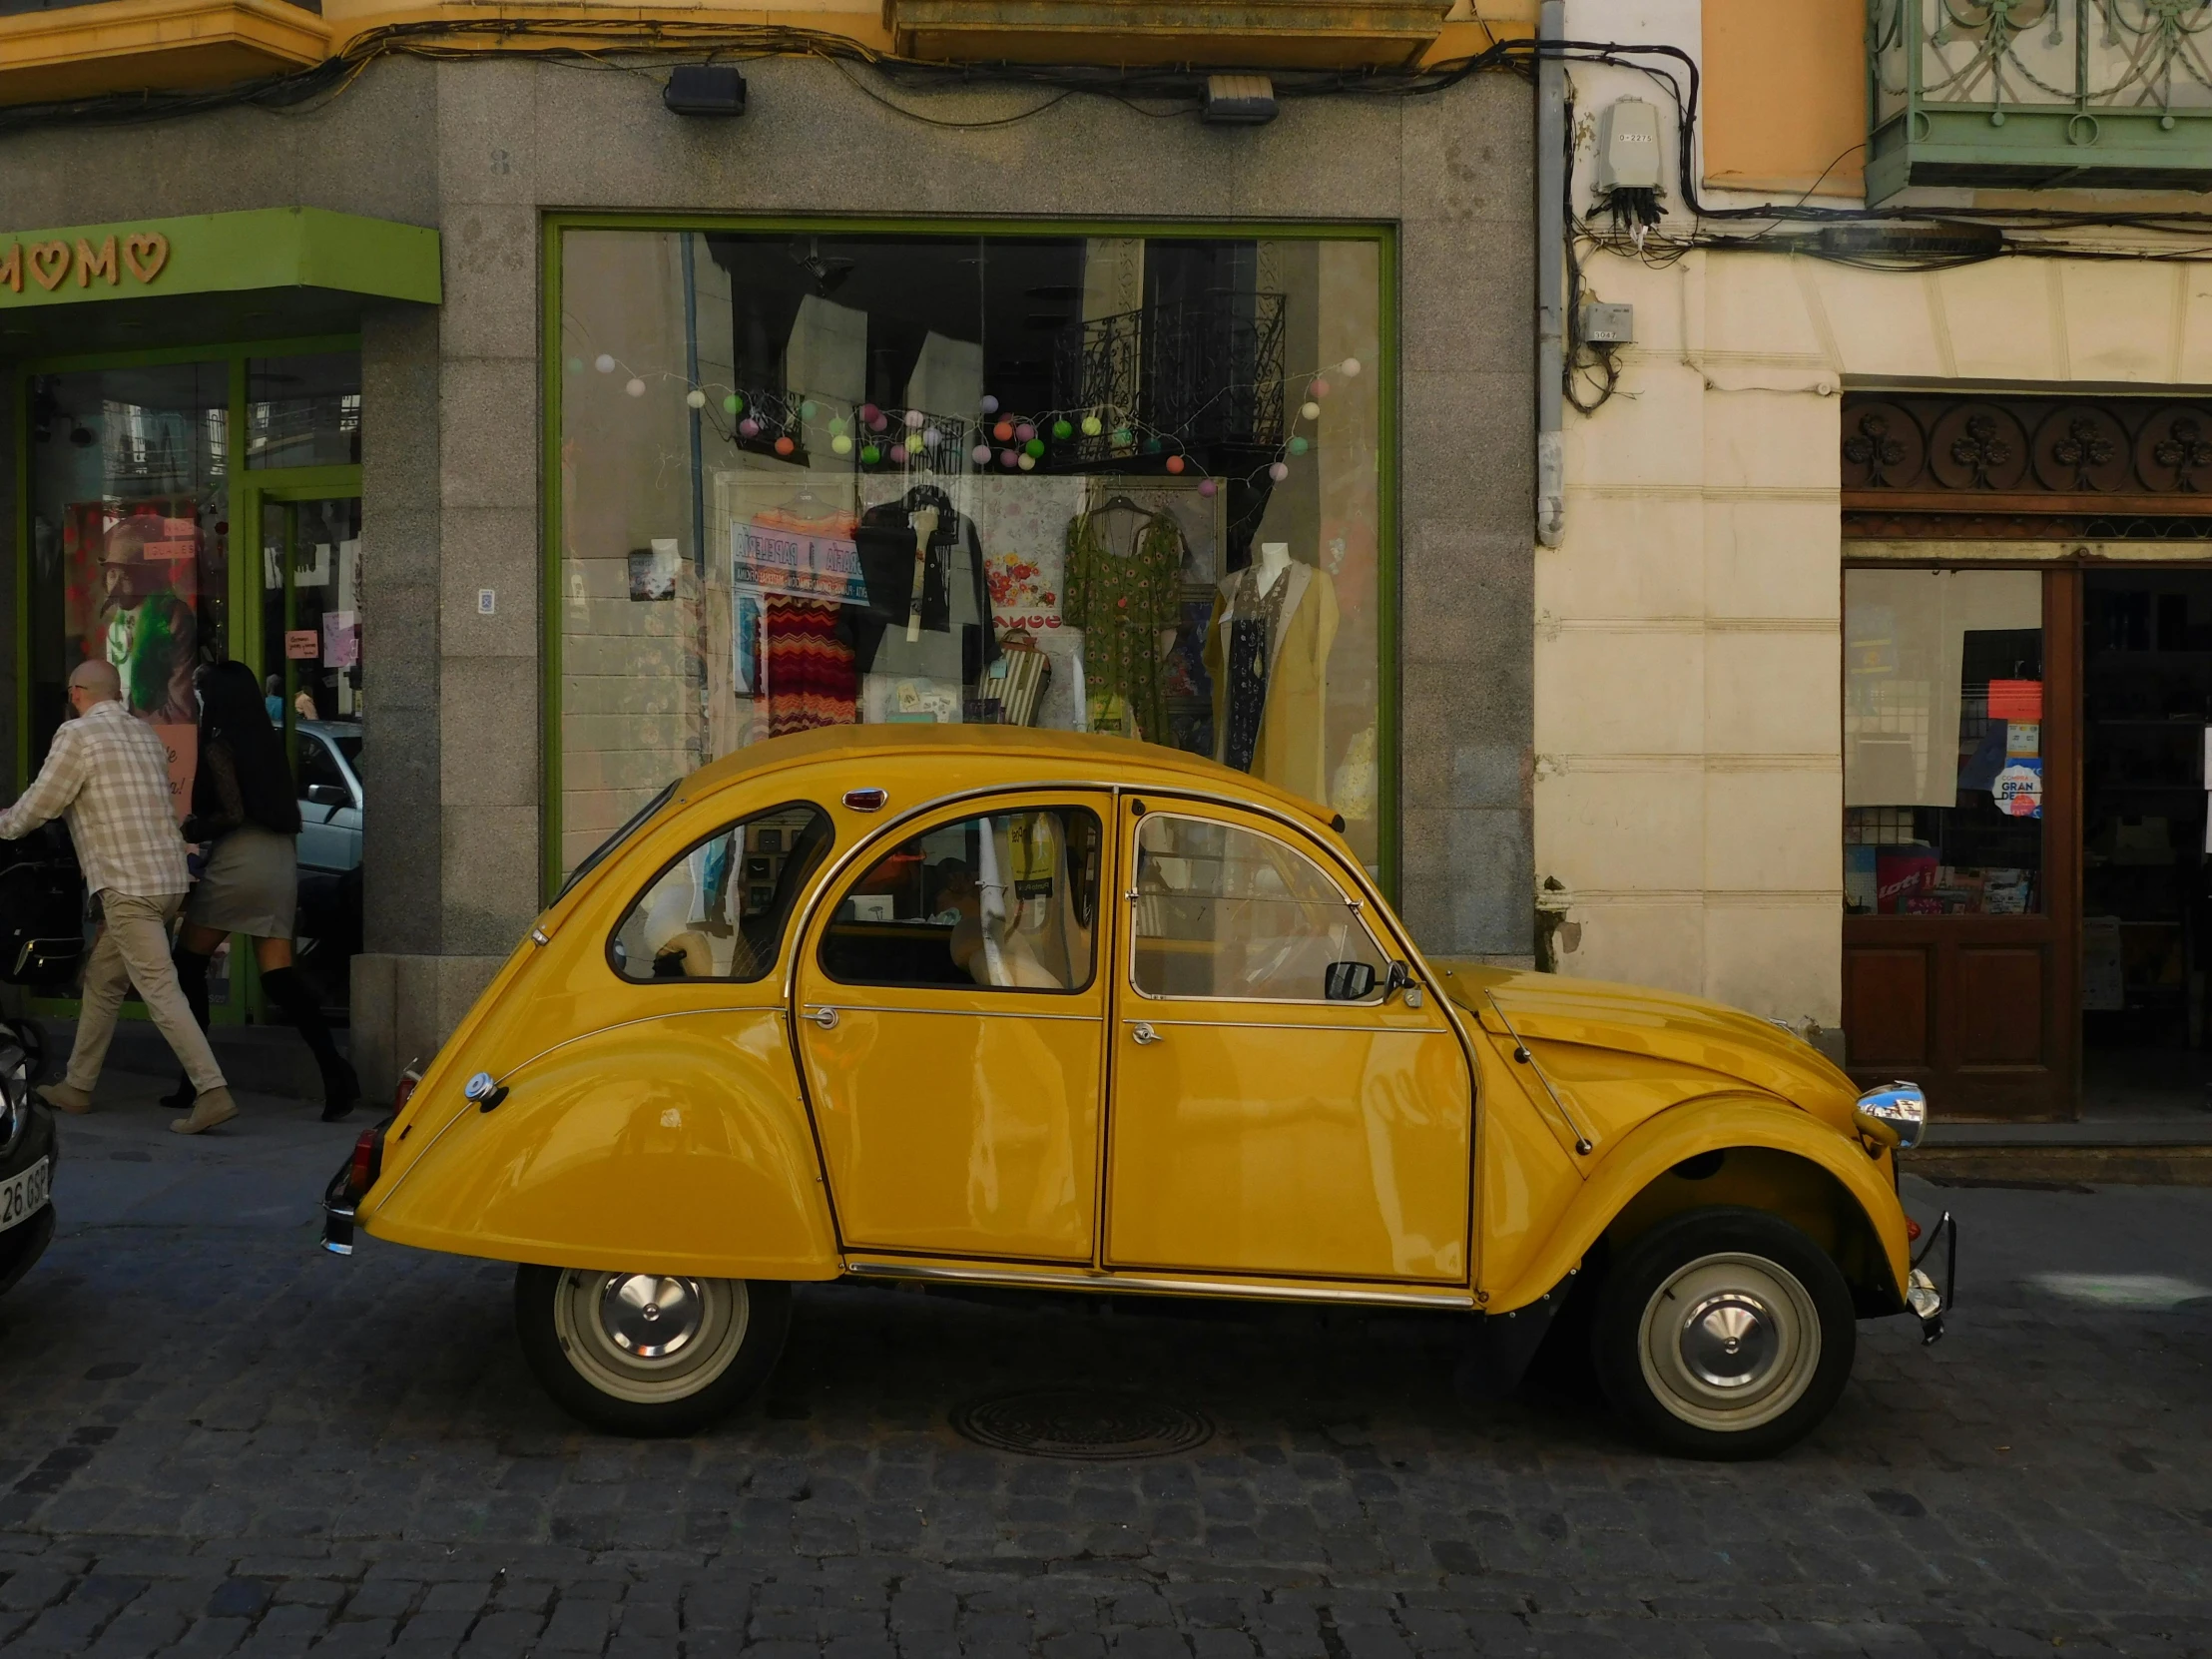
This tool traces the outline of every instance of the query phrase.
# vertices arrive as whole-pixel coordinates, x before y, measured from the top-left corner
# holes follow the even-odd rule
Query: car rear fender
[[[1670,1108],[1622,1138],[1588,1173],[1544,1243],[1507,1283],[1485,1286],[1484,1310],[1495,1314],[1535,1302],[1574,1269],[1603,1237],[1618,1245],[1671,1214],[1710,1204],[1758,1208],[1792,1222],[1837,1257],[1868,1313],[1901,1309],[1908,1270],[1906,1223],[1887,1153],[1879,1159],[1825,1123],[1772,1098],[1730,1095],[1705,1097]]]
[[[840,1265],[818,1157],[792,1061],[786,1013],[773,1006],[681,1012],[607,1027],[558,1046],[509,1074],[488,1111],[466,1102],[444,1114],[417,1116],[405,1133],[431,1138],[419,1151],[387,1141],[387,1175],[359,1206],[358,1223],[373,1236],[419,1247],[516,1262],[749,1279],[818,1280],[834,1277]]]

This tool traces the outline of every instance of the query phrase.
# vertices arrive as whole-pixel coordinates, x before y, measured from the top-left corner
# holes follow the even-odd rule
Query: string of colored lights
[[[1210,497],[1238,474],[1212,472],[1199,460],[1187,435],[1152,426],[1127,411],[1096,405],[1019,415],[1002,409],[998,397],[984,393],[974,419],[800,393],[749,392],[721,383],[696,383],[674,370],[651,370],[649,378],[683,387],[683,401],[731,445],[764,443],[778,458],[795,459],[806,448],[809,426],[827,433],[830,453],[865,469],[886,465],[940,476],[963,472],[963,459],[980,475],[995,461],[1001,473],[1032,473],[1050,454],[1053,443],[1106,442],[1110,452],[1090,458],[1116,461],[1156,459],[1170,476],[1196,471],[1199,494]],[[1348,357],[1285,379],[1288,384],[1303,380],[1305,393],[1273,458],[1241,475],[1246,482],[1289,480],[1292,460],[1311,452],[1315,440],[1297,426],[1318,427],[1335,372],[1350,380],[1365,371],[1358,356]],[[624,372],[623,392],[641,399],[652,389],[648,378],[611,353],[601,351],[589,365],[603,376]],[[572,355],[566,362],[572,375],[584,372],[585,359]],[[1216,397],[1252,389],[1230,386]]]

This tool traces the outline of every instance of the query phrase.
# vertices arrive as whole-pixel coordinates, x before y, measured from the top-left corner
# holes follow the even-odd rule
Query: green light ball
[[[874,465],[881,459],[881,451],[878,445],[870,443],[863,446],[860,451],[860,458],[863,464]]]
[[[567,359],[567,370],[572,373],[581,373],[584,367],[583,358],[573,356]]]
[[[852,447],[852,441],[849,436],[839,433],[831,438],[831,448],[834,453],[840,456],[850,453]]]
[[[800,412],[803,419],[811,419],[816,416],[818,405],[812,400],[804,400],[800,406]]]
[[[1033,458],[1040,457],[1044,454],[1046,446],[1043,440],[1034,438],[1027,441],[1023,447],[1025,452]]]
[[[1309,440],[1302,436],[1294,436],[1289,440],[1288,449],[1292,455],[1305,455],[1310,447]]]
[[[1052,434],[1055,439],[1064,440],[1072,436],[1073,430],[1072,424],[1065,419],[1055,421],[1052,427]]]
[[[1102,422],[1095,416],[1086,416],[1081,423],[1081,429],[1086,437],[1095,437],[1101,434],[1102,429]]]
[[[1161,441],[1156,437],[1147,437],[1142,446],[1144,454],[1151,455],[1160,453],[1162,448]]]
[[[832,434],[843,434],[847,428],[847,422],[841,417],[832,417],[829,423],[829,428]]]
[[[1113,442],[1118,446],[1125,446],[1132,442],[1132,434],[1129,428],[1123,427],[1116,429],[1113,435]]]
[[[745,400],[740,394],[732,393],[723,397],[723,407],[727,413],[734,415],[741,413],[745,406]]]

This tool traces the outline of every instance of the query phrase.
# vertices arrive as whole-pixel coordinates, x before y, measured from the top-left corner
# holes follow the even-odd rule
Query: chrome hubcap
[[[1781,1265],[1753,1254],[1724,1253],[1703,1257],[1683,1265],[1656,1289],[1643,1314],[1640,1335],[1641,1370],[1654,1397],[1674,1416],[1697,1427],[1742,1432],[1785,1414],[1804,1395],[1817,1373],[1822,1347],[1819,1314],[1807,1289]]]
[[[1778,1359],[1779,1346],[1771,1313],[1755,1298],[1745,1293],[1726,1293],[1705,1299],[1690,1310],[1679,1341],[1686,1369],[1706,1383],[1717,1388],[1735,1389],[1755,1384]]]
[[[554,1304],[555,1330],[568,1361],[591,1385],[611,1397],[646,1403],[670,1401],[695,1393],[726,1373],[745,1345],[750,1327],[750,1300],[745,1282],[655,1274],[571,1270],[562,1274]]]
[[[695,1338],[704,1320],[704,1306],[696,1283],[686,1279],[637,1274],[610,1278],[600,1298],[599,1318],[608,1338],[619,1349],[642,1360],[671,1358]]]

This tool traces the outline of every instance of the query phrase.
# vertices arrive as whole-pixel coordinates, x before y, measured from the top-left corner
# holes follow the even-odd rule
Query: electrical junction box
[[[1579,337],[1583,342],[1598,344],[1629,344],[1634,342],[1633,306],[1629,303],[1592,301],[1583,306],[1579,320]]]
[[[1641,99],[1622,98],[1609,105],[1602,113],[1598,123],[1595,186],[1600,191],[1633,190],[1657,190],[1662,184],[1662,163],[1658,107]]]

